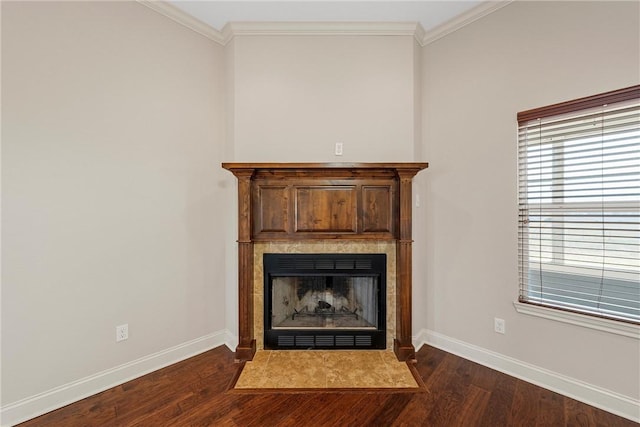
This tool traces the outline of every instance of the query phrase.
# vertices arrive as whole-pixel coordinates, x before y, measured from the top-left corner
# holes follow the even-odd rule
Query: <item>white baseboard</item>
[[[226,336],[225,340],[225,344],[231,351],[235,352],[235,350],[238,344],[238,337],[230,331],[229,330],[225,330],[225,334]]]
[[[201,337],[95,374],[72,382],[33,396],[8,404],[0,408],[0,418],[2,426],[11,426],[38,416],[77,401],[162,368],[222,345],[232,344],[236,338],[227,330],[223,330]]]
[[[416,350],[425,344],[432,346],[496,370],[544,388],[558,393],[636,422],[640,422],[640,401],[618,393],[574,379],[516,359],[446,336],[423,328],[413,340]]]

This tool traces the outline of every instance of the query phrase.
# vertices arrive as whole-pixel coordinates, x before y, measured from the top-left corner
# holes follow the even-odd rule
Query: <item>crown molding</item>
[[[424,40],[427,33],[426,32],[420,23],[418,23],[415,30],[414,35],[414,37],[418,44],[422,47],[424,47]]]
[[[230,22],[223,27],[222,34],[226,43],[235,37],[242,36],[344,36],[414,36],[421,44],[424,31],[419,23],[415,22]]]
[[[135,0],[140,4],[145,6],[184,26],[209,39],[222,45],[226,44],[225,43],[222,33],[209,25],[193,17],[180,9],[165,1],[147,0]]]
[[[421,41],[421,45],[423,46],[427,45],[477,20],[506,6],[516,0],[498,0],[496,1],[486,1],[464,13],[430,30],[425,32],[424,36]]]
[[[432,30],[425,31],[419,22],[229,22],[219,31],[207,24],[195,18],[164,0],[135,0],[140,4],[149,8],[223,46],[237,36],[298,36],[302,35],[321,36],[413,36],[420,45],[424,46],[437,40],[509,4],[515,0],[502,0],[486,1],[465,13],[448,21]]]

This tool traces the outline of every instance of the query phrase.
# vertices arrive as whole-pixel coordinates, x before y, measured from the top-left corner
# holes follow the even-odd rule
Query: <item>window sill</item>
[[[522,303],[516,301],[514,304],[515,308],[518,313],[526,314],[566,323],[625,336],[640,340],[640,325],[631,324],[623,322],[584,315],[530,304]]]

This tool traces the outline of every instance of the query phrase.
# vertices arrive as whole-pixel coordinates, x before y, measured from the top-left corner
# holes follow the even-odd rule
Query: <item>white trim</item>
[[[223,330],[178,345],[106,370],[54,388],[30,397],[0,407],[0,418],[2,426],[10,426],[33,418],[126,382],[222,345],[232,337],[229,331]]]
[[[426,32],[421,43],[423,46],[431,43],[470,24],[475,21],[506,6],[515,0],[499,0],[497,1],[486,1],[464,13]]]
[[[412,337],[412,342],[417,352],[424,344],[428,344],[429,342],[428,330],[426,329],[421,329],[417,336]]]
[[[580,326],[634,338],[640,340],[640,325],[580,314],[531,304],[522,303],[515,301],[514,305],[517,312],[520,313],[548,319]]]
[[[415,337],[416,349],[419,349],[422,345],[427,344],[456,355],[499,371],[528,382],[569,397],[636,422],[640,422],[640,401],[630,397],[530,364],[432,331],[424,329]]]
[[[428,31],[424,30],[420,23],[414,22],[229,22],[219,31],[211,26],[197,19],[168,2],[161,0],[136,0],[137,2],[202,35],[211,40],[224,46],[236,36],[245,35],[261,36],[274,35],[344,35],[367,36],[413,36],[421,46],[431,43],[509,4],[514,0],[485,1],[472,9]]]
[[[223,27],[222,32],[225,44],[235,37],[242,36],[359,36],[414,36],[421,44],[423,39],[419,36],[425,33],[420,24],[416,22],[230,22]]]
[[[135,0],[140,4],[145,6],[194,31],[213,41],[223,45],[225,44],[222,33],[209,25],[197,19],[166,1],[144,0]]]
[[[225,344],[231,351],[235,352],[235,350],[238,345],[239,340],[237,336],[227,329],[225,331]]]

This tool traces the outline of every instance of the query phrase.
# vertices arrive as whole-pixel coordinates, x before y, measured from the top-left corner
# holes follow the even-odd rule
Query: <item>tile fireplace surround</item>
[[[268,253],[311,253],[315,254],[330,253],[335,254],[352,253],[378,253],[387,255],[386,298],[386,335],[387,349],[392,349],[395,327],[395,312],[396,308],[395,287],[396,268],[395,253],[395,241],[356,241],[342,240],[336,241],[318,240],[316,241],[286,242],[255,242],[254,247],[254,278],[252,294],[254,313],[254,334],[257,349],[263,349],[264,319],[264,297],[263,254]]]
[[[411,210],[411,183],[416,173],[427,167],[428,163],[222,163],[223,168],[230,170],[238,179],[239,345],[236,349],[237,360],[251,360],[256,350],[263,348],[263,274],[262,257],[264,253],[383,253],[387,255],[387,347],[395,352],[397,358],[402,361],[415,358],[411,329]]]

